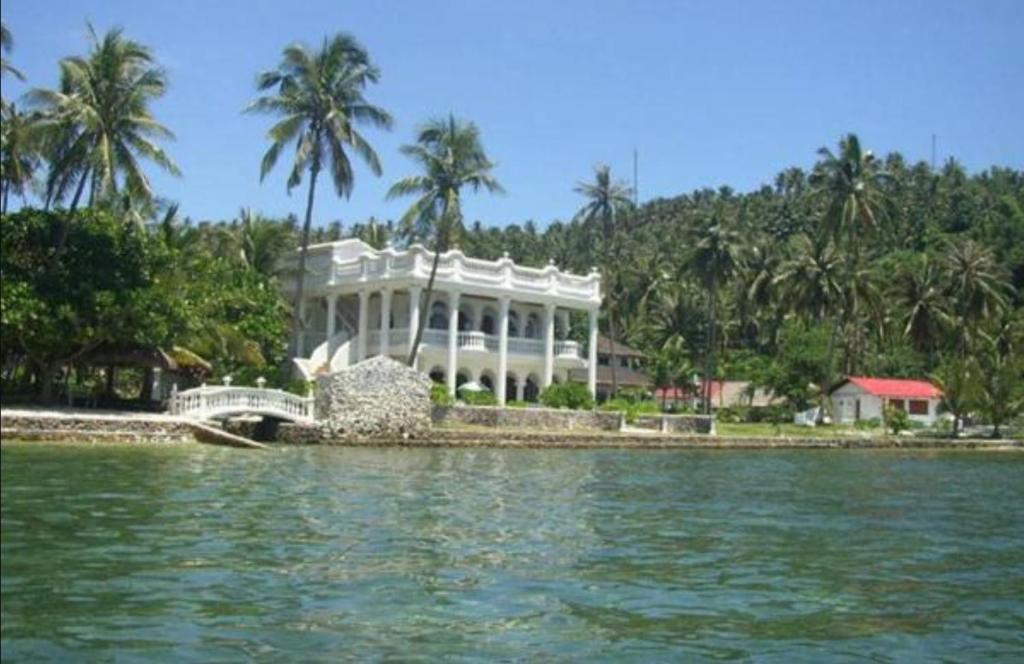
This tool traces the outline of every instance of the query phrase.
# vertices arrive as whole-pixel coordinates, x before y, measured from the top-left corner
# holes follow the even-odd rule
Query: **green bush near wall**
[[[430,394],[431,402],[436,405],[443,406],[450,406],[454,405],[454,399],[448,394],[447,387],[441,384],[436,384],[432,386]]]
[[[538,400],[545,406],[551,408],[582,410],[591,410],[594,406],[593,397],[586,386],[580,383],[557,383],[551,385],[542,392]]]

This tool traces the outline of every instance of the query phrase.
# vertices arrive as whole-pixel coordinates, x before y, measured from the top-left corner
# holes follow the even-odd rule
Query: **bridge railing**
[[[302,397],[282,390],[252,387],[216,386],[202,386],[173,394],[170,399],[169,410],[170,414],[197,419],[209,419],[230,414],[243,414],[248,413],[269,415],[297,421],[312,421],[314,417],[314,400],[312,396]]]

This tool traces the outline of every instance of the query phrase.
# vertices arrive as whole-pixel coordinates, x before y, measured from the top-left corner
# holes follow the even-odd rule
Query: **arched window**
[[[528,315],[524,336],[527,338],[541,338],[541,326],[539,317],[535,312]]]
[[[488,372],[481,375],[479,381],[481,385],[489,390],[492,394],[495,392],[494,385],[494,380],[492,375]]]
[[[445,374],[444,369],[438,366],[436,366],[430,370],[429,375],[430,379],[435,383],[440,384],[445,384]]]
[[[520,337],[520,321],[518,313],[515,311],[509,311],[509,337]]]
[[[493,335],[498,334],[497,323],[497,318],[494,311],[489,308],[484,310],[481,321],[481,331],[486,334]]]
[[[472,309],[463,307],[459,309],[458,320],[458,331],[472,331],[474,328],[474,318]]]
[[[518,387],[518,383],[516,375],[510,372],[506,377],[506,399],[510,401],[518,399],[517,389]]]
[[[447,329],[448,325],[448,312],[447,305],[442,302],[434,302],[431,308],[431,313],[428,327],[431,329],[436,329],[440,330]]]
[[[471,375],[469,371],[465,369],[460,369],[457,374],[456,379],[456,392],[463,385],[471,380]]]

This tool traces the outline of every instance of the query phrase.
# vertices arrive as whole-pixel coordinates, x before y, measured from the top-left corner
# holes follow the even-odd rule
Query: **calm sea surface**
[[[613,451],[290,449],[261,453],[200,446],[86,446],[6,443],[2,447],[2,655],[4,660],[229,661],[450,660],[637,661],[728,659],[764,661],[1021,661],[1024,657],[1024,455],[1012,453]]]

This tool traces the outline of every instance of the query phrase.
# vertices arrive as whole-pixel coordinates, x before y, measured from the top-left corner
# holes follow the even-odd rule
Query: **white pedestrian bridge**
[[[243,415],[259,415],[273,417],[298,422],[312,422],[314,418],[314,400],[312,396],[303,397],[282,390],[258,387],[212,386],[203,386],[171,394],[169,410],[170,414],[191,419],[201,420],[222,419],[229,417]]]

